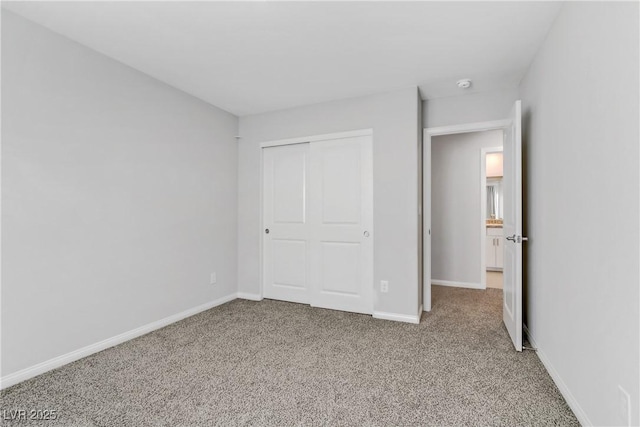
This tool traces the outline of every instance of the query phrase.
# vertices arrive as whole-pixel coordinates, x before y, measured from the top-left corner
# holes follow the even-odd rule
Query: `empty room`
[[[457,2],[313,1],[1,1],[1,157],[0,424],[10,426],[468,426],[640,426],[640,9],[638,1]]]

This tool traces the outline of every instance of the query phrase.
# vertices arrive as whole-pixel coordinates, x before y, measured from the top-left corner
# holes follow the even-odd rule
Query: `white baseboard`
[[[374,311],[372,317],[379,319],[395,321],[403,322],[407,323],[418,324],[421,318],[417,315],[407,315],[394,313],[380,312]]]
[[[532,346],[537,349],[536,354],[548,372],[564,398],[571,409],[582,426],[593,426],[585,412],[571,392],[566,384],[562,379],[559,374],[553,366],[548,358],[536,342],[532,336],[526,325],[523,325],[523,330]]]
[[[432,279],[431,284],[436,285],[454,287],[468,288],[473,289],[487,289],[479,283],[467,282],[449,281]]]
[[[6,388],[31,378],[88,356],[114,346],[125,342],[166,326],[186,318],[236,299],[237,295],[235,293],[187,310],[115,336],[90,345],[21,370],[0,378],[0,389]]]
[[[237,292],[237,296],[240,300],[241,299],[256,301],[260,301],[264,299],[263,298],[260,294],[254,293]]]

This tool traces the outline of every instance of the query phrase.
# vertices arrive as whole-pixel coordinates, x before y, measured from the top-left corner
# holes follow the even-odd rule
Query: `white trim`
[[[186,318],[236,299],[237,295],[235,293],[181,312],[112,337],[37,364],[5,376],[0,379],[0,389],[3,389],[75,361],[114,346],[141,336]]]
[[[262,301],[263,299],[262,295],[258,293],[252,293],[238,292],[237,294],[237,298],[242,299],[256,301]]]
[[[481,237],[480,242],[481,264],[481,281],[482,289],[486,289],[486,273],[487,269],[486,264],[486,248],[487,230],[486,225],[487,211],[487,192],[486,188],[487,184],[486,169],[486,157],[488,153],[503,152],[503,147],[488,147],[486,148],[481,148],[480,163],[481,161],[480,184],[480,200],[481,208],[480,223]]]
[[[264,225],[264,150],[260,148],[260,171],[259,200],[259,228],[258,233],[260,237],[259,240],[259,285],[258,294],[261,299],[264,298],[264,231],[266,227]]]
[[[511,124],[509,119],[492,121],[471,123],[429,128],[423,128],[423,145],[431,146],[431,140],[433,136],[492,130],[506,129]],[[432,281],[431,277],[426,277],[427,270],[423,268],[425,277],[423,277],[423,299],[424,311],[431,311],[432,304],[431,297],[431,287]],[[431,228],[431,223],[427,224],[425,212],[427,207],[430,207],[431,203],[424,195],[427,179],[426,175],[423,170],[423,244],[430,236],[427,234]],[[427,257],[427,252],[423,250],[423,265],[430,261]],[[426,151],[423,147],[423,165],[426,164]],[[476,284],[476,288],[481,289],[480,284]],[[486,272],[485,274],[485,286],[486,284]],[[483,244],[485,240],[481,240]]]
[[[474,289],[479,289],[483,290],[487,287],[483,287],[481,283],[451,281],[432,279],[430,284],[436,285],[452,287],[456,287]]]
[[[418,261],[422,263],[422,304],[424,311],[430,312],[432,307],[431,288],[432,266],[431,261],[433,249],[431,235],[432,207],[431,201],[432,199],[432,151],[431,136],[427,136],[426,129],[422,131],[421,148],[422,159],[419,172],[422,178],[421,195],[421,205],[422,235],[422,259]]]
[[[523,324],[523,331],[527,337],[531,346],[537,349],[536,354],[546,369],[569,406],[582,426],[593,426],[586,413],[571,392],[569,388],[560,376],[556,369],[554,368],[549,359],[533,338],[530,332],[525,324]]]
[[[424,135],[427,136],[447,135],[452,134],[472,132],[503,129],[510,125],[510,121],[507,119],[503,120],[480,122],[447,126],[428,128],[424,128]]]
[[[415,324],[419,324],[420,319],[419,315],[409,315],[393,313],[382,312],[374,311],[372,317],[378,319],[396,321]]]
[[[360,130],[349,131],[343,132],[326,134],[292,138],[277,140],[267,141],[260,144],[261,148],[286,145],[298,144],[303,143],[324,141],[345,138],[361,136],[369,136],[373,135],[373,129],[362,129]]]

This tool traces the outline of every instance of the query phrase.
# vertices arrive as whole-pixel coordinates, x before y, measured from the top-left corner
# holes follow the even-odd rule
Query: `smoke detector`
[[[457,82],[457,86],[462,89],[468,89],[471,85],[471,79],[462,79],[458,81]]]

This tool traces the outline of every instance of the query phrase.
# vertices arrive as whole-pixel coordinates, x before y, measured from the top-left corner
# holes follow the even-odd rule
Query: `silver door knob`
[[[514,234],[515,235],[506,237],[506,241],[507,240],[511,241],[515,243],[516,241],[516,235]]]
[[[369,237],[369,235],[370,235],[368,231],[364,231],[363,235],[365,236],[363,237]]]
[[[268,234],[269,234],[270,230],[267,228],[266,230],[265,228],[265,233]]]

